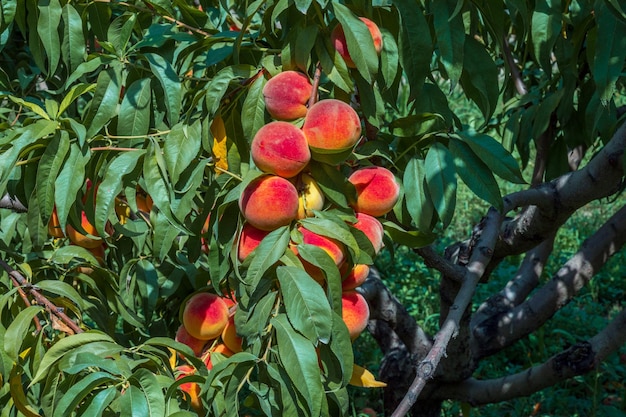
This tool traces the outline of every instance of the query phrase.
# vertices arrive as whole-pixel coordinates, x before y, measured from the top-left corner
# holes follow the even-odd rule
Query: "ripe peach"
[[[256,248],[260,244],[262,240],[270,232],[261,230],[253,226],[249,223],[246,223],[243,227],[241,233],[239,241],[238,250],[238,257],[239,261],[243,262]]]
[[[369,214],[358,212],[356,214],[357,221],[352,226],[362,231],[368,238],[372,244],[376,255],[383,246],[383,234],[384,232],[383,227],[379,220]]]
[[[211,370],[213,366],[211,359],[211,355],[214,353],[220,353],[227,357],[233,356],[235,352],[231,351],[224,343],[219,343],[210,350],[203,358],[204,363],[208,370]]]
[[[183,391],[184,395],[188,400],[193,409],[200,415],[203,414],[203,406],[200,397],[201,388],[199,384],[195,382],[187,382],[180,385],[179,388]],[[193,375],[196,370],[192,367],[188,365],[180,365],[175,368],[175,371],[179,374],[176,376],[176,380],[182,379],[184,377],[188,375]]]
[[[325,198],[321,189],[315,180],[310,175],[303,173],[295,179],[295,185],[299,194],[299,205],[297,218],[300,219],[313,216],[313,210],[321,210],[324,206]]]
[[[103,240],[99,236],[95,228],[89,221],[87,218],[86,214],[83,210],[81,213],[81,226],[84,231],[88,234],[94,236],[93,238],[86,235],[80,232],[73,227],[69,224],[66,225],[66,233],[71,242],[79,246],[86,248],[95,248],[103,244]]]
[[[48,223],[48,232],[50,236],[57,238],[61,238],[66,237],[60,225],[60,221],[59,220],[57,211],[55,206],[52,213]]]
[[[366,327],[369,319],[369,307],[364,297],[359,293],[353,290],[342,292],[342,319],[348,328],[351,339],[355,340]]]
[[[345,258],[344,247],[342,243],[334,239],[314,233],[301,226],[297,229],[303,234],[303,244],[308,244],[317,246],[324,250],[333,260],[336,265],[339,266],[344,262]],[[321,284],[324,281],[325,277],[321,269],[305,260],[301,258],[305,271],[314,279]],[[293,244],[289,247],[294,254],[299,255],[297,245]]]
[[[207,341],[205,340],[198,339],[189,334],[184,325],[180,325],[175,335],[175,340],[186,345],[190,347],[196,356],[200,356]]]
[[[312,93],[312,86],[307,75],[303,73],[295,71],[284,71],[274,76],[264,85],[263,92],[266,108],[271,117],[278,120],[284,120],[288,121],[297,119],[305,116],[307,112],[307,104]]]
[[[234,319],[234,315],[231,315],[222,333],[221,337],[224,344],[231,352],[237,353],[242,351],[242,338],[237,335]]]
[[[149,214],[153,206],[153,200],[151,196],[147,194],[145,195],[141,194],[137,194],[136,197],[136,202],[138,210]]]
[[[375,166],[370,166],[359,169],[352,173],[348,179],[355,187],[357,196],[356,200],[351,205],[356,212],[364,213],[376,217],[382,216],[391,211],[399,197],[400,187],[392,172],[383,167]]]
[[[358,264],[353,266],[347,274],[342,274],[343,278],[342,283],[342,290],[346,291],[354,289],[362,284],[367,278],[369,273],[370,267],[365,264]]]
[[[361,135],[361,125],[359,117],[355,110],[348,103],[335,99],[327,99],[316,102],[308,111],[302,129],[310,146],[313,159],[331,163],[340,163],[348,157]]]
[[[341,55],[345,62],[347,67],[351,68],[355,68],[356,66],[352,59],[348,50],[347,43],[344,31],[341,25],[336,25],[331,34],[331,41],[339,54]],[[365,23],[372,37],[375,49],[378,54],[381,53],[383,45],[382,35],[379,28],[376,23],[365,17],[359,17],[359,19]]]
[[[251,155],[255,164],[261,171],[272,174],[278,175],[285,178],[291,178],[298,174],[308,163],[311,157],[311,153],[305,136],[301,129],[285,121],[274,121],[265,125],[258,130],[251,142]]]
[[[228,320],[229,313],[227,305],[222,298],[212,293],[204,292],[193,295],[187,302],[183,310],[182,321],[185,328],[190,335],[201,340],[208,340],[213,339],[221,334]]]
[[[252,181],[243,191],[239,201],[239,206],[243,215],[248,222],[255,227],[262,230],[270,231],[282,226],[288,225],[297,217],[298,207],[298,193],[294,185],[288,180],[279,176],[271,175],[266,175]]]

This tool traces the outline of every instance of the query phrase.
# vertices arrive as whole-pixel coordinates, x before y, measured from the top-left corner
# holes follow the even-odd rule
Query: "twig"
[[[140,7],[136,5],[125,2],[119,2],[118,4],[140,11],[152,13],[154,17],[155,16],[160,17],[190,31],[201,35],[207,37],[213,36],[209,33],[189,25],[174,18],[169,16],[159,14],[153,9],[146,8]]]
[[[21,299],[22,299],[26,307],[30,307],[32,305],[26,294],[15,277],[11,275],[11,280],[14,286],[16,287]],[[41,332],[42,328],[39,318],[35,315],[33,318],[38,333]]]
[[[475,289],[485,271],[486,266],[489,262],[492,256],[502,218],[501,214],[491,208],[485,220],[485,226],[467,266],[464,281],[444,322],[435,337],[433,346],[430,351],[418,366],[417,374],[409,390],[393,413],[390,417],[400,417],[407,414],[426,385],[427,380],[431,378],[445,353],[448,343],[457,333],[460,321],[470,302]]]
[[[75,334],[84,332],[80,327],[63,312],[63,309],[58,307],[51,302],[34,287],[17,271],[8,265],[4,260],[0,259],[0,266],[5,269],[14,282],[14,285],[18,283],[18,288],[21,287],[26,289],[33,297],[38,304],[45,306],[46,309],[57,317],[75,333]]]
[[[311,91],[311,95],[309,99],[308,105],[309,109],[317,101],[319,85],[321,76],[322,68],[320,63],[318,62],[313,78],[312,88]]]
[[[518,93],[523,96],[523,95],[527,94],[527,89],[525,84],[521,76],[519,69],[512,56],[507,36],[506,34],[503,38],[503,53],[506,61],[509,67],[511,75],[514,81],[515,86]]]

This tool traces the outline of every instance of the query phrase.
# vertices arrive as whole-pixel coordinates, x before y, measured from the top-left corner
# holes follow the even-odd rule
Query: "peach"
[[[188,300],[184,308],[182,316],[182,321],[185,328],[190,335],[201,340],[209,340],[218,337],[222,332],[228,320],[229,313],[228,308],[224,300],[216,294],[205,292],[195,294]]]
[[[297,119],[305,116],[307,112],[307,105],[312,93],[312,85],[307,75],[297,71],[284,71],[271,78],[265,85],[262,92],[264,96],[266,108],[271,117],[277,120],[283,120],[288,121]]]
[[[290,178],[296,175],[308,164],[311,157],[311,153],[305,136],[302,130],[295,126],[285,121],[274,121],[265,125],[258,130],[251,142],[251,155],[255,164],[261,171],[272,174],[278,175],[285,178]]]
[[[189,334],[184,325],[180,325],[175,335],[175,340],[188,346],[189,346],[197,357],[201,356],[204,347],[207,342],[208,341],[204,340],[198,339]]]
[[[343,278],[342,283],[342,290],[346,291],[354,289],[362,284],[367,279],[370,269],[369,265],[363,264],[358,264],[353,266],[347,274],[342,274]]]
[[[55,206],[52,213],[48,223],[48,232],[50,236],[57,238],[61,238],[66,237],[60,225],[60,221],[59,220],[57,211]]]
[[[324,162],[333,163],[340,163],[348,157],[361,135],[361,125],[359,117],[355,110],[348,103],[335,99],[326,99],[316,102],[308,111],[302,129],[311,149],[312,158]]]
[[[203,358],[204,363],[208,370],[211,370],[213,366],[211,359],[212,353],[220,353],[227,357],[230,357],[236,353],[232,351],[223,343],[219,343],[208,352]]]
[[[232,352],[237,353],[242,351],[242,338],[237,335],[236,328],[234,320],[234,315],[231,315],[222,333],[221,337],[224,345]]]
[[[195,382],[187,382],[180,385],[179,387],[183,392],[185,397],[188,401],[197,414],[202,415],[203,413],[203,406],[200,397],[201,388],[199,384]],[[194,374],[196,370],[192,367],[188,365],[180,365],[175,368],[176,373],[178,373],[176,380],[182,379],[183,377]]]
[[[298,192],[294,185],[288,180],[279,176],[271,175],[266,175],[252,181],[243,191],[239,201],[239,207],[244,217],[252,226],[265,231],[270,231],[289,224],[296,219],[298,211]]]
[[[379,220],[369,214],[358,212],[356,214],[357,221],[352,226],[361,231],[366,235],[372,244],[376,255],[383,248],[383,234],[384,232],[383,227]]]
[[[364,213],[376,217],[382,216],[391,211],[399,197],[400,189],[399,185],[392,172],[383,167],[375,166],[370,166],[355,170],[347,180],[355,186],[357,196],[355,201],[350,204],[356,212]]]
[[[151,196],[149,195],[137,194],[136,197],[136,202],[138,210],[143,212],[148,213],[150,212],[153,206],[153,200]]]
[[[261,230],[253,226],[249,223],[247,223],[243,226],[239,240],[238,251],[238,259],[242,262],[258,247],[262,240],[270,232]]]
[[[353,290],[351,290],[342,292],[342,318],[347,327],[348,328],[351,340],[355,340],[366,327],[369,319],[369,307],[364,297],[359,293]]]
[[[344,247],[342,243],[334,239],[314,233],[301,226],[297,229],[303,234],[303,244],[315,245],[324,250],[332,259],[337,266],[339,266],[344,262],[345,258]],[[301,261],[306,272],[315,280],[320,283],[324,282],[325,277],[321,269],[305,260],[301,258]],[[297,245],[293,244],[289,247],[294,254],[299,255]]]
[[[103,241],[99,236],[94,226],[88,220],[85,212],[81,211],[81,227],[87,234],[94,237],[90,237],[80,232],[68,223],[66,226],[66,233],[71,242],[77,245],[85,248],[92,249],[102,245]]]
[[[344,31],[341,25],[337,25],[331,32],[331,41],[339,54],[341,55],[345,62],[347,67],[351,68],[355,68],[356,66],[352,59],[348,50],[347,43]],[[358,17],[363,22],[364,22],[371,35],[376,52],[380,55],[383,45],[382,35],[379,28],[376,23],[365,17]]]
[[[297,218],[300,219],[313,216],[313,210],[322,210],[324,206],[325,198],[323,193],[317,182],[308,174],[303,173],[295,179],[295,183],[299,196],[299,205]]]

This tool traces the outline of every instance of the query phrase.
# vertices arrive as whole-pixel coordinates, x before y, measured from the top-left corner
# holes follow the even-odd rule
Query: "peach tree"
[[[397,1],[261,0],[248,2],[197,0],[154,1],[4,0],[0,6],[0,363],[0,408],[2,416],[130,415],[171,416],[203,415],[334,416],[353,414],[349,385],[383,390],[388,414],[439,415],[443,399],[478,405],[522,396],[591,370],[626,342],[626,314],[621,306],[601,332],[520,373],[493,380],[474,379],[477,364],[538,329],[577,293],[624,243],[624,209],[617,211],[558,271],[543,271],[558,230],[578,208],[621,191],[626,137],[623,75],[626,56],[626,13],[618,0]],[[440,331],[429,336],[389,290],[374,265],[380,251],[394,252],[400,246],[417,251],[425,264],[441,273]],[[456,202],[458,180],[492,207],[468,238],[440,254],[432,246],[462,207]],[[473,307],[472,296],[503,259],[525,255],[518,273],[479,307]],[[378,377],[356,362],[352,343],[367,326],[385,357]],[[501,185],[517,184],[519,191],[503,197]],[[554,279],[540,283],[541,273],[553,273]],[[521,174],[526,166],[534,168],[529,179]]]

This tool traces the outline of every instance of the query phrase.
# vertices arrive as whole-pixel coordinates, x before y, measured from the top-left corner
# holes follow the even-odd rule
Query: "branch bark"
[[[21,213],[27,212],[27,207],[18,199],[14,196],[10,196],[9,194],[5,194],[0,200],[0,209],[8,209],[16,212]]]

